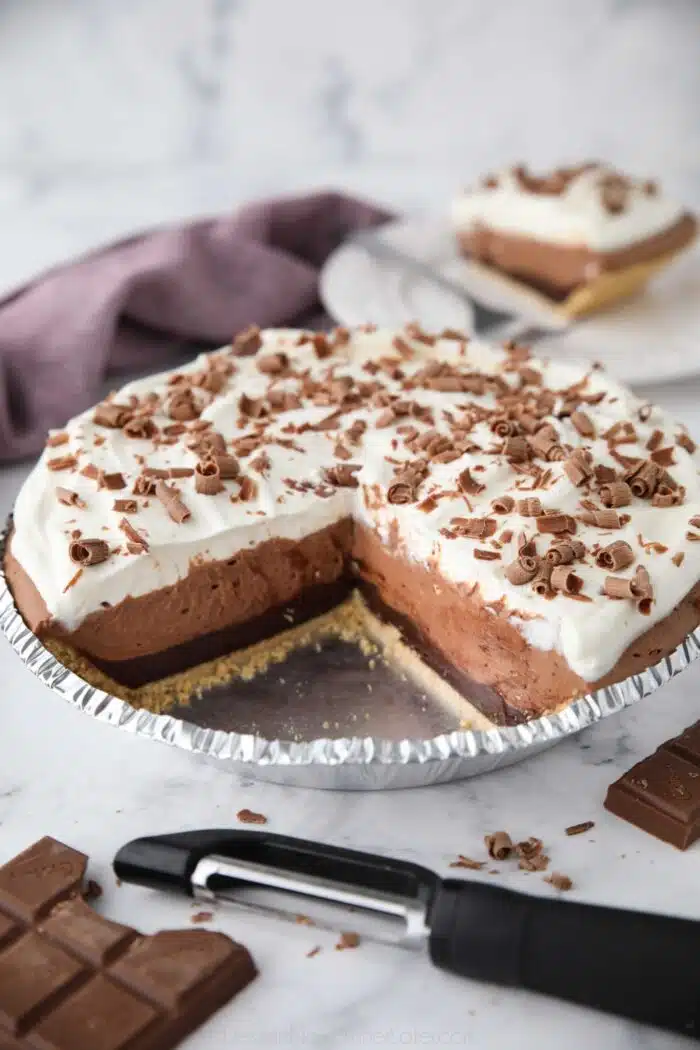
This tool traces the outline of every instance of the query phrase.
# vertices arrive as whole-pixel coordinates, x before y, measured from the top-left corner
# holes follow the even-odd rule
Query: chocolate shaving
[[[120,429],[133,417],[133,409],[127,405],[122,405],[115,402],[103,402],[96,407],[93,417],[93,422],[98,425],[116,429]]]
[[[71,578],[63,589],[63,593],[65,593],[73,587],[79,580],[83,574],[84,570],[83,568],[79,568],[75,574]]]
[[[630,545],[626,542],[620,540],[613,543],[599,551],[596,556],[596,564],[601,568],[609,569],[613,571],[619,571],[629,566],[634,560],[634,553]]]
[[[195,489],[199,494],[211,496],[217,494],[225,489],[221,478],[219,466],[214,459],[208,459],[199,462],[195,468]]]
[[[47,469],[53,472],[57,472],[69,469],[72,469],[77,466],[77,457],[73,455],[67,455],[60,457],[55,457],[46,461]]]
[[[520,463],[525,462],[530,459],[530,447],[527,440],[519,435],[506,438],[501,449],[502,454],[512,463]]]
[[[132,490],[134,495],[145,496],[151,495],[155,493],[155,487],[156,481],[155,479],[144,474],[142,474],[136,477]]]
[[[590,417],[584,411],[576,410],[570,415],[570,421],[580,435],[589,438],[595,438],[596,434],[595,427]]]
[[[358,487],[358,480],[354,474],[361,469],[361,464],[349,464],[345,463],[332,466],[323,470],[323,475],[326,481],[335,486],[339,487],[354,488]]]
[[[158,428],[150,417],[143,416],[129,419],[122,428],[122,432],[126,437],[145,440],[154,438],[158,433]]]
[[[677,445],[692,455],[696,451],[697,447],[696,443],[693,441],[687,433],[681,431],[675,438]]]
[[[593,469],[591,465],[591,455],[581,449],[575,449],[563,463],[563,467],[566,474],[570,481],[577,487],[583,484],[590,478],[593,473]]]
[[[501,559],[501,555],[499,552],[491,550],[479,548],[475,548],[473,552],[474,558],[478,560],[491,561]]]
[[[249,502],[257,497],[258,488],[257,484],[253,479],[246,475],[243,475],[240,479],[240,484],[237,498],[242,502]]]
[[[56,488],[56,495],[60,503],[66,506],[73,506],[82,509],[86,507],[85,501],[76,492],[60,486]]]
[[[235,356],[243,357],[254,355],[262,345],[261,333],[259,327],[255,325],[251,325],[236,336],[233,341],[232,350]]]
[[[104,488],[111,491],[121,490],[126,487],[126,482],[122,472],[106,473],[100,470],[98,478],[98,486],[100,489]]]
[[[126,518],[122,518],[119,523],[119,528],[126,536],[130,542],[129,547],[130,553],[140,553],[149,551],[149,546],[146,540],[133,526]],[[138,550],[133,550],[132,547],[138,548]]]
[[[461,537],[482,539],[489,538],[494,535],[497,529],[497,522],[492,518],[470,518],[456,517],[451,519],[450,524],[456,535]]]
[[[155,495],[163,505],[170,518],[178,524],[184,523],[191,518],[191,512],[180,499],[178,491],[174,486],[168,486],[163,480],[158,480],[155,484]]]
[[[113,508],[114,511],[122,513],[137,513],[138,509],[138,505],[137,501],[128,499],[118,499],[114,501]]]
[[[626,475],[626,479],[629,483],[632,493],[641,498],[650,498],[654,493],[662,475],[662,468],[654,461],[642,461],[640,465],[632,468]]]
[[[218,432],[213,430],[208,430],[207,432],[196,435],[194,439],[189,442],[187,446],[190,450],[194,451],[199,457],[203,458],[225,456],[227,452],[226,442],[222,435]]]
[[[238,403],[238,407],[241,414],[245,417],[256,419],[260,418],[266,415],[267,411],[264,399],[260,398],[254,399],[244,393],[240,397]]]
[[[108,544],[104,540],[98,539],[81,539],[72,541],[69,547],[69,557],[74,563],[84,567],[99,564],[108,559],[110,553]]]
[[[471,470],[465,469],[458,475],[457,482],[457,487],[462,494],[470,496],[476,495],[484,491],[485,486],[472,477]]]
[[[46,447],[52,448],[61,446],[69,442],[69,434],[66,432],[56,432],[48,436],[46,440]]]
[[[635,599],[634,586],[633,580],[621,577],[607,576],[604,581],[603,588],[603,593],[609,598],[617,600],[624,599]]]
[[[258,370],[264,374],[277,375],[288,369],[289,365],[289,359],[287,354],[282,352],[276,352],[260,356],[256,362]]]
[[[685,559],[685,552],[678,552],[673,555],[671,560],[676,567],[681,567]]]
[[[550,563],[540,560],[537,573],[532,582],[532,589],[539,595],[543,597],[550,597],[554,592],[551,583],[551,578],[553,567]]]
[[[216,464],[221,478],[227,480],[236,478],[240,472],[240,466],[236,457],[229,455],[214,455],[212,458]]]
[[[201,411],[190,388],[177,391],[169,398],[165,410],[167,415],[172,419],[182,422],[190,421],[198,418]]]

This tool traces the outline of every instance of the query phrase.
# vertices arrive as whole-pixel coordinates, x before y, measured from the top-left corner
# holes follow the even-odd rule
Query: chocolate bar
[[[605,804],[606,809],[654,836],[683,850],[687,849],[700,835],[700,720],[675,738],[663,744],[654,754],[638,763],[608,788]]]
[[[0,1050],[169,1050],[250,982],[257,973],[248,950],[221,933],[202,930],[172,930],[149,935],[111,921],[96,913],[80,895],[88,857],[47,836],[0,868]]]

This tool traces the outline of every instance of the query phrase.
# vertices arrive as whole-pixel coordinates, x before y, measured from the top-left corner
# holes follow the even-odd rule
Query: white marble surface
[[[193,5],[185,0],[5,0],[0,9],[0,288],[8,288],[49,265],[146,224],[227,208],[252,195],[326,184],[343,186],[411,210],[440,208],[457,183],[496,163],[521,158],[544,164],[579,155],[606,156],[643,173],[657,174],[689,203],[700,204],[700,10],[696,5],[596,0],[574,7],[551,0],[494,4],[487,0],[357,0],[344,7],[319,0],[217,0]],[[700,850],[678,853],[602,812],[606,785],[633,762],[697,717],[700,666],[687,672],[653,698],[527,764],[474,781],[436,788],[384,794],[337,794],[276,787],[219,772],[176,752],[92,722],[63,704],[31,677],[3,640],[0,650],[0,861],[47,832],[74,844],[92,856],[92,873],[105,887],[100,911],[148,930],[189,923],[189,904],[114,883],[109,864],[118,845],[139,834],[232,823],[243,805],[268,814],[272,830],[410,858],[445,872],[456,853],[479,854],[483,832],[502,827],[544,838],[555,868],[571,875],[579,899],[700,916]],[[243,1045],[342,1048],[379,1045],[456,1045],[491,1050],[601,1046],[622,1049],[682,1046],[682,1040],[532,996],[464,982],[436,972],[421,957],[364,943],[354,952],[335,953],[333,936],[220,911],[215,924],[248,943],[262,971],[256,984],[187,1043],[195,1050]],[[700,435],[699,381],[651,391]],[[6,514],[27,468],[19,465],[0,474],[0,514]],[[499,880],[514,887],[551,894],[539,876],[504,870]],[[567,840],[564,826],[587,818],[597,821],[591,834]],[[324,951],[310,960],[304,954],[317,943]]]

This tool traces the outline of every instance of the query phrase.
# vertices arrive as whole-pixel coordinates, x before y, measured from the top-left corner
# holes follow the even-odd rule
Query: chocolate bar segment
[[[700,835],[700,721],[678,736],[663,744],[654,754],[638,763],[609,787],[605,802],[606,809],[654,836],[683,850],[687,849]]]
[[[0,1050],[169,1050],[252,980],[256,969],[247,949],[219,933],[202,930],[173,930],[146,936],[96,914],[80,895],[88,858],[51,838],[44,838],[0,869]]]

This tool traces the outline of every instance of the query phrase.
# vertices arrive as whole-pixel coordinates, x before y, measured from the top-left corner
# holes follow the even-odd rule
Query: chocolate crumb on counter
[[[83,899],[88,903],[99,899],[103,896],[103,888],[95,879],[89,879],[84,888],[82,894]]]
[[[589,820],[569,826],[565,830],[565,834],[570,837],[580,835],[585,833],[592,829],[595,825],[594,821]]]
[[[268,818],[263,814],[245,808],[238,811],[236,815],[238,820],[242,823],[251,824],[263,825],[268,823]]]
[[[191,924],[203,924],[212,921],[214,917],[214,913],[211,911],[201,910],[191,915],[190,920]]]
[[[485,867],[486,863],[485,861],[477,861],[464,855],[458,854],[458,859],[450,863],[449,868],[462,868],[470,870],[481,870]]]
[[[306,955],[307,958],[312,958],[319,954],[322,950],[320,945],[316,945],[307,952]]]
[[[360,935],[354,932],[349,931],[347,932],[341,932],[340,937],[335,946],[336,950],[340,950],[353,949],[359,946],[360,942]]]
[[[544,877],[544,881],[552,885],[556,889],[563,892],[571,890],[573,887],[573,882],[570,877],[564,874],[556,872],[552,872],[552,873]]]

